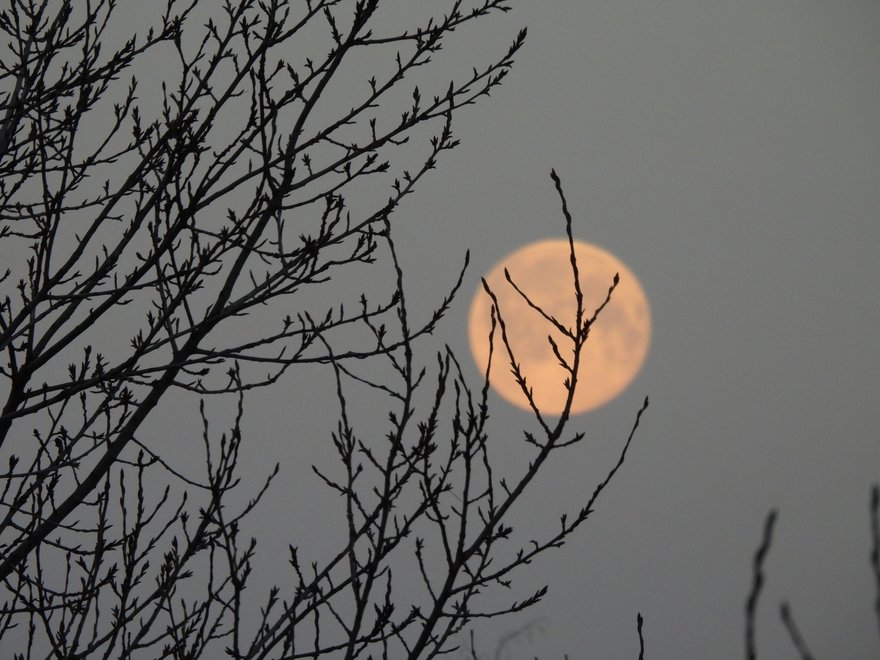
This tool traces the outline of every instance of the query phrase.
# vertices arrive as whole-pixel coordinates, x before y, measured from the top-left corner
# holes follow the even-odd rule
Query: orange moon
[[[561,354],[570,364],[573,344],[530,307],[504,278],[505,267],[516,285],[548,314],[568,328],[574,327],[576,308],[569,245],[566,239],[537,241],[509,254],[486,275],[485,279],[496,296],[514,354],[539,409],[544,414],[561,414],[567,397],[564,381],[568,374],[555,357],[547,339],[550,334],[556,342]],[[643,289],[633,272],[610,252],[585,242],[574,241],[583,299],[585,318],[589,318],[604,300],[616,272],[621,277],[609,303],[598,315],[583,348],[571,414],[581,413],[598,408],[621,394],[637,375],[648,353],[651,333],[651,319],[648,301]],[[470,347],[478,368],[484,375],[489,355],[489,335],[491,328],[491,300],[480,284],[473,298],[468,321]],[[496,328],[490,382],[497,393],[512,404],[530,411],[527,399],[512,374],[508,354],[502,343],[500,328]]]

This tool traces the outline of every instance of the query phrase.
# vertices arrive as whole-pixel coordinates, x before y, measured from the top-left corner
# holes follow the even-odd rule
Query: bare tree
[[[519,476],[496,475],[486,431],[488,378],[473,392],[451,350],[442,350],[429,370],[417,356],[415,342],[436,328],[462,281],[463,269],[428,319],[412,319],[394,237],[394,214],[445,152],[457,146],[451,122],[459,110],[488,96],[503,80],[524,40],[523,30],[497,58],[423,95],[417,82],[452,35],[509,8],[508,0],[447,1],[446,12],[409,31],[380,18],[379,0],[246,0],[222,4],[167,0],[154,26],[120,41],[116,0],[13,0],[0,16],[5,42],[0,60],[0,234],[3,256],[0,336],[2,389],[0,503],[0,638],[20,645],[18,657],[236,657],[432,657],[455,646],[456,634],[480,619],[525,609],[543,598],[546,586],[493,611],[483,609],[483,593],[494,585],[509,586],[514,572],[563,542],[585,520],[625,457],[632,433],[607,476],[550,538],[526,541],[515,535],[507,519],[551,454],[583,438],[567,430],[582,349],[600,310],[585,310],[572,243],[573,320],[548,318],[570,345],[554,346],[568,380],[569,404],[555,422],[538,409],[508,341],[503,310],[494,305],[491,341],[511,367],[531,403],[540,433],[524,435],[533,455]],[[333,473],[314,471],[341,499],[345,542],[316,560],[301,559],[294,544],[288,558],[294,588],[244,596],[257,545],[239,534],[241,520],[258,502],[278,468],[261,484],[238,483],[245,393],[279,383],[293,366],[323,364],[335,374],[339,420],[332,437],[339,465]],[[161,400],[178,393],[191,395],[202,422],[205,475],[196,479],[142,437]],[[290,313],[305,292],[375,263],[388,265],[393,276],[384,299],[331,300]],[[389,399],[388,431],[381,439],[360,433],[346,402],[351,387],[370,387]],[[412,558],[423,581],[423,600],[409,603],[397,598],[393,569],[404,555]],[[235,400],[232,428],[218,436],[209,429],[208,396]],[[151,62],[173,62],[160,89],[142,92],[134,73]],[[375,72],[353,87],[349,67],[367,55],[377,58]],[[554,176],[572,242],[572,221],[558,177]],[[230,504],[230,491],[244,488],[251,500]],[[376,378],[375,361],[390,366],[390,379]],[[127,346],[112,340],[113,329],[129,337]],[[441,552],[439,562],[425,552],[426,542]],[[391,162],[419,156],[415,168]],[[347,92],[343,106],[335,95],[341,85]]]

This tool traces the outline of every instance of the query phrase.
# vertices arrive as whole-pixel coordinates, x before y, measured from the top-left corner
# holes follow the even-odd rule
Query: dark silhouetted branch
[[[810,653],[803,637],[795,623],[787,602],[783,602],[780,606],[780,616],[792,642],[801,657],[801,660],[813,660],[814,656]]]
[[[752,584],[745,606],[745,643],[747,660],[755,660],[756,656],[755,637],[755,624],[758,601],[764,585],[763,565],[772,542],[772,534],[778,512],[772,509],[765,520],[761,543],[755,553],[753,561]]]

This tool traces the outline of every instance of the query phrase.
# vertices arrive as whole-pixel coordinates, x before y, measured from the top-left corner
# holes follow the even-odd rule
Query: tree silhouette
[[[122,20],[115,0],[13,0],[1,14],[0,189],[2,392],[0,502],[0,639],[20,657],[393,657],[430,658],[455,646],[457,634],[480,619],[522,610],[542,599],[547,587],[494,611],[483,609],[483,592],[510,585],[514,572],[563,542],[589,516],[598,497],[623,462],[644,405],[615,465],[573,516],[561,515],[558,531],[541,540],[523,541],[507,522],[511,507],[524,496],[550,454],[584,437],[568,430],[570,403],[556,422],[533,406],[541,435],[524,434],[531,456],[519,476],[496,475],[486,429],[488,380],[471,389],[451,349],[443,350],[428,369],[416,351],[418,340],[435,330],[462,282],[464,266],[428,319],[412,319],[393,230],[397,212],[446,151],[455,148],[452,119],[501,84],[526,36],[524,29],[497,58],[423,95],[419,84],[453,34],[510,9],[507,0],[445,2],[445,12],[408,31],[380,14],[378,0],[247,0],[223,3],[166,0],[153,25],[119,40]],[[344,543],[316,558],[301,558],[293,538],[286,564],[296,587],[245,594],[258,543],[241,537],[240,524],[268,489],[278,466],[263,483],[239,483],[246,391],[276,385],[305,364],[323,365],[335,375],[339,421],[331,434],[339,469],[316,475],[341,498]],[[143,438],[161,400],[190,397],[201,421],[205,473],[197,479]],[[355,289],[357,268],[382,264],[394,274],[383,299],[304,298],[304,293],[340,281]],[[360,433],[346,401],[350,386],[369,387],[388,398],[388,428],[384,438]],[[599,310],[585,310],[572,246],[574,324],[567,328],[568,382],[574,393],[581,350]],[[397,599],[393,568],[403,555],[415,559],[425,598],[412,603]],[[491,336],[495,359],[507,360],[531,401],[530,387],[507,340],[504,313],[495,304]],[[207,399],[234,400],[232,428],[219,436],[210,429]],[[160,86],[143,90],[136,73],[167,64]],[[559,178],[554,174],[571,242],[572,223]],[[248,502],[230,503],[230,493],[244,489]],[[364,61],[375,71],[352,83]],[[378,378],[377,361],[390,369],[388,379]],[[443,557],[438,562],[424,550],[428,543]],[[418,167],[401,165],[416,153]]]

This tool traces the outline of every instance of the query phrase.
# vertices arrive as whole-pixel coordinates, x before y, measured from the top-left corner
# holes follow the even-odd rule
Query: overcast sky
[[[467,289],[439,335],[467,357],[466,314],[478,278],[504,255],[530,241],[561,235],[563,224],[548,172],[556,167],[566,187],[578,237],[613,251],[636,272],[648,292],[654,317],[653,347],[641,376],[616,402],[575,420],[590,439],[553,466],[524,520],[577,505],[611,464],[646,393],[652,402],[628,460],[587,526],[568,546],[516,582],[524,596],[546,579],[552,587],[546,602],[519,620],[508,620],[477,637],[489,651],[502,631],[541,616],[543,632],[510,647],[508,658],[637,658],[636,611],[643,612],[650,659],[742,657],[743,608],[750,582],[751,559],[768,509],[781,509],[757,631],[762,658],[795,658],[777,614],[779,602],[787,598],[817,658],[866,658],[880,653],[869,568],[868,494],[880,477],[880,430],[878,424],[880,233],[880,4],[872,1],[708,0],[581,2],[525,2],[484,32],[463,32],[443,65],[456,72],[455,62],[494,55],[526,24],[530,36],[508,81],[487,103],[459,114],[454,132],[464,141],[411,201],[397,234],[412,289],[429,304],[454,277],[455,255],[472,252]],[[493,439],[525,453],[520,430],[531,426],[529,416],[494,396]],[[252,417],[255,434],[271,423],[277,403],[267,399]],[[268,504],[260,513],[268,526],[288,506]]]
[[[880,367],[880,258],[880,3],[872,1],[710,0],[567,2],[522,2],[503,24],[529,27],[529,39],[506,86],[488,103],[459,118],[455,131],[465,143],[420,195],[406,254],[424,275],[425,292],[450,269],[446,254],[472,249],[471,285],[503,255],[530,241],[561,234],[561,217],[548,174],[553,166],[563,179],[576,220],[576,236],[615,252],[638,274],[650,297],[654,319],[653,348],[641,376],[616,402],[576,420],[591,440],[557,465],[541,496],[564,502],[591,488],[627,432],[641,399],[649,393],[652,403],[627,463],[584,532],[545,566],[552,593],[534,615],[546,617],[545,633],[519,645],[509,658],[636,657],[635,612],[643,612],[650,658],[742,657],[743,606],[750,582],[750,562],[768,509],[781,510],[757,629],[762,658],[795,658],[776,611],[786,598],[817,658],[866,658],[880,654],[869,565],[868,494],[880,477],[880,432],[877,421]],[[497,434],[518,448],[517,433],[530,419],[495,397]],[[447,340],[466,355],[466,301],[461,301],[444,327]]]
[[[510,645],[506,659],[637,658],[636,612],[643,612],[649,659],[735,657],[743,655],[743,608],[750,582],[751,561],[768,509],[781,510],[759,617],[758,642],[763,659],[796,658],[777,615],[779,602],[787,598],[817,658],[875,658],[880,651],[869,564],[868,494],[880,477],[880,430],[878,424],[880,233],[880,4],[874,0],[614,0],[603,2],[538,0],[517,3],[514,12],[456,35],[454,49],[437,58],[440,77],[470,71],[462,64],[496,58],[523,25],[530,35],[507,82],[486,102],[458,114],[454,129],[463,146],[442,158],[438,170],[398,214],[398,242],[411,296],[426,311],[445,291],[468,248],[472,257],[465,290],[437,335],[456,349],[476,387],[480,376],[470,363],[465,325],[470,298],[482,274],[506,254],[532,241],[561,235],[564,225],[548,172],[554,167],[562,178],[575,219],[575,236],[614,252],[638,275],[651,302],[654,332],[651,351],[641,375],[618,400],[573,422],[589,439],[550,466],[530,507],[517,510],[517,520],[536,529],[556,524],[558,512],[576,510],[614,461],[645,395],[652,401],[627,461],[586,526],[562,549],[517,577],[520,597],[547,581],[552,591],[539,608],[481,631],[477,642],[489,652],[501,633],[538,619],[534,636]],[[310,462],[324,462],[335,408],[315,371],[303,370],[279,387],[250,400],[245,424],[251,448],[244,467],[259,472],[280,459],[286,475],[250,522],[264,536],[265,567],[289,543],[321,536],[331,512],[314,504]],[[528,415],[493,395],[492,437],[511,465],[529,458],[520,431],[534,426]],[[396,18],[414,27],[428,1],[401,6]],[[380,428],[386,413],[354,402],[354,412]]]

